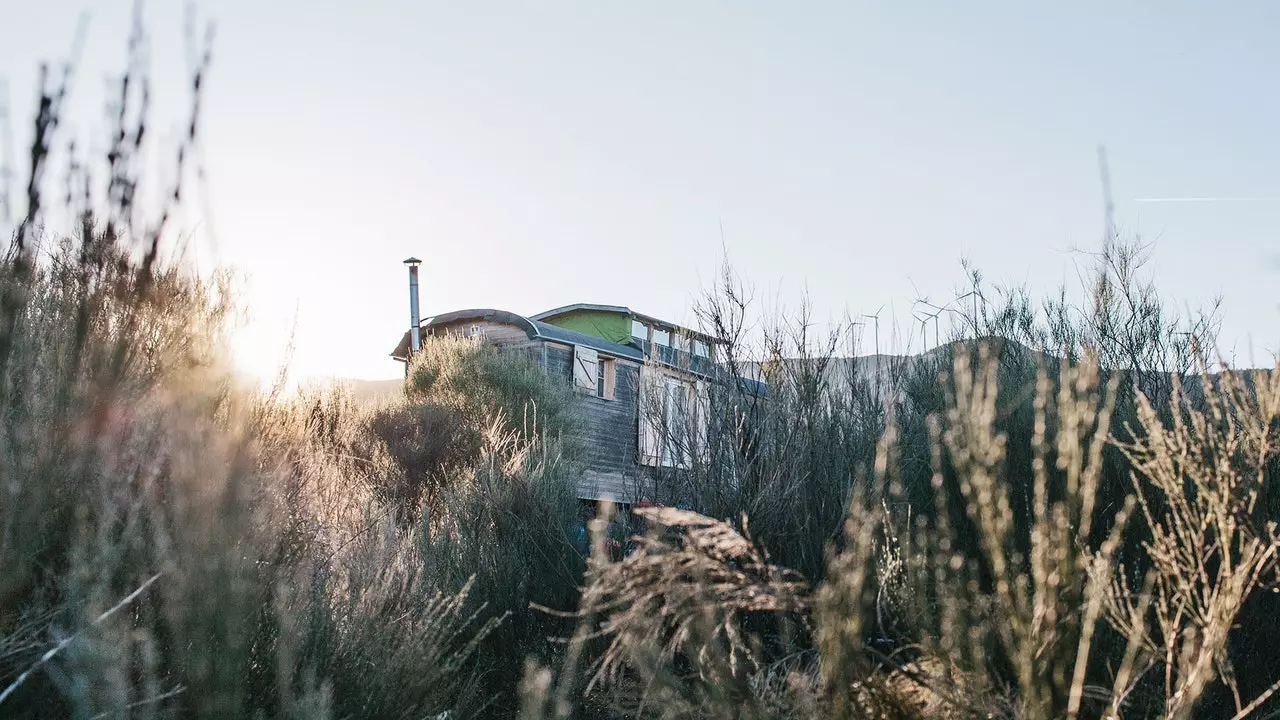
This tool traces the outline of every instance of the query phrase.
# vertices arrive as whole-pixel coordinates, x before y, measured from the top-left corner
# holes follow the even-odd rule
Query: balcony
[[[653,343],[633,337],[633,343],[639,346],[647,357],[660,364],[708,377],[713,373],[714,365],[710,358],[699,356],[670,346]]]

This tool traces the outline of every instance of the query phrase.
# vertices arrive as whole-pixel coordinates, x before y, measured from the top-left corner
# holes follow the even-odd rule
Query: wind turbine
[[[858,328],[854,349],[855,353],[862,339],[861,332],[867,323],[865,321],[848,319],[847,322],[850,328]]]
[[[885,307],[881,305],[874,314],[860,314],[859,317],[864,318],[871,319],[873,323],[875,335],[874,343],[874,356],[875,388],[878,397],[880,395],[881,379],[883,370],[882,365],[883,360],[880,356],[879,337],[879,315]],[[855,322],[856,325],[865,326],[866,321]]]
[[[973,328],[974,338],[977,339],[979,332],[979,323],[978,302],[980,298],[985,304],[985,300],[980,291],[975,289],[957,296],[952,302],[959,302],[972,297],[973,305],[973,310],[971,320]]]
[[[1114,215],[1114,204],[1111,186],[1111,178],[1105,145],[1098,145],[1098,158],[1100,179],[1104,205],[1104,247],[1115,240],[1116,234]]]
[[[935,347],[941,345],[940,336],[940,330],[938,320],[939,316],[945,312],[957,312],[949,305],[939,306],[929,302],[928,298],[923,298],[915,300],[915,304],[924,306],[933,309],[933,313],[924,312],[917,316],[913,311],[913,316],[923,323],[930,319],[934,320],[935,332]],[[924,339],[927,341],[927,332]],[[923,314],[923,318],[919,317]]]
[[[874,323],[875,339],[875,353],[877,357],[880,355],[879,344],[879,334],[878,323],[879,315],[884,308],[883,304],[874,314],[862,314],[861,317],[872,319]]]
[[[922,344],[921,349],[921,353],[927,352],[927,324],[930,317],[927,313],[918,313],[914,311],[912,313],[913,318],[920,323]]]
[[[935,329],[935,348],[941,346],[938,318],[942,313],[952,311],[948,308],[934,306],[926,303],[924,303],[930,307],[935,308],[935,312],[931,314],[925,313],[926,318],[933,318]]]
[[[980,289],[980,276],[974,272],[970,277],[971,289],[967,292],[956,296],[951,303],[958,303],[968,298],[972,298],[973,308],[972,321],[975,341],[978,337],[979,331],[979,313],[978,304],[980,299],[985,307],[986,303],[986,299]]]

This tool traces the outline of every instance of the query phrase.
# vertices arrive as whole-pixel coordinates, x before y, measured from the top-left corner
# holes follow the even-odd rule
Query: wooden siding
[[[437,336],[452,334],[464,335],[471,326],[479,326],[483,340],[500,346],[517,343],[526,343],[530,340],[525,329],[511,324],[480,320],[476,321],[464,320],[459,322],[433,326],[429,329]]]
[[[605,500],[617,503],[632,504],[640,500],[652,500],[655,496],[652,481],[646,476],[634,473],[605,473],[588,470],[578,484],[578,494],[581,499],[596,500]]]
[[[585,454],[586,471],[578,483],[578,496],[585,499],[603,499],[627,504],[653,496],[652,484],[636,462],[640,364],[623,358],[614,358],[613,400],[603,399],[585,391],[578,393],[582,423],[576,437]],[[465,333],[471,325],[480,325],[484,341],[497,345],[501,352],[518,352],[526,354],[529,360],[542,366],[548,375],[568,385],[572,383],[574,350],[572,346],[536,338],[530,339],[522,328],[504,323],[465,321],[433,328],[438,336],[450,332]]]
[[[588,468],[596,472],[635,475],[637,467],[636,460],[638,379],[638,366],[615,361],[615,399],[607,400],[583,393],[580,404],[584,422],[579,439],[583,444]]]
[[[579,496],[586,499],[607,499],[619,502],[633,502],[639,489],[636,484],[642,479],[636,461],[637,438],[639,365],[630,361],[614,358],[614,399],[603,399],[586,392],[580,392],[578,406],[582,422],[575,438],[585,453],[586,472],[578,484]],[[546,342],[547,373],[570,384],[574,349]]]
[[[588,499],[608,499],[620,502],[634,502],[637,489],[636,484],[640,477],[636,460],[639,365],[624,359],[614,358],[614,399],[603,399],[585,391],[580,392],[578,406],[582,421],[575,439],[583,449],[587,471],[578,483],[579,496]],[[546,342],[544,346],[546,355],[546,372],[570,385],[574,354],[572,347]]]
[[[572,347],[550,342],[544,342],[545,354],[546,359],[544,368],[551,377],[562,379],[566,384],[571,382],[573,360],[574,356]]]

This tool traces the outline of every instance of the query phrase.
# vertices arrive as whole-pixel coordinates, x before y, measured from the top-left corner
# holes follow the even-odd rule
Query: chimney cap
[[[402,262],[406,265],[415,266],[420,265],[422,261],[415,257],[411,257]]]

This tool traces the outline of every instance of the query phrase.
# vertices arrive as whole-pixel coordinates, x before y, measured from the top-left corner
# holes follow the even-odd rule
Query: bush
[[[518,433],[526,438],[542,432],[563,441],[580,420],[576,415],[573,392],[568,386],[551,380],[539,366],[517,351],[502,351],[494,346],[471,339],[428,336],[413,360],[406,383],[406,395],[410,403],[437,406],[455,412],[462,424],[475,434],[484,433],[495,418],[500,419],[502,431]]]
[[[41,104],[29,208],[0,267],[0,713],[7,717],[93,717],[106,714],[200,717],[393,717],[479,714],[516,681],[492,676],[510,656],[491,639],[510,609],[527,619],[526,595],[555,606],[561,599],[534,574],[547,566],[523,562],[493,542],[520,543],[531,551],[568,546],[554,508],[575,506],[549,471],[557,454],[531,435],[518,446],[484,433],[477,455],[453,462],[460,482],[440,508],[465,507],[462,499],[482,486],[513,501],[493,505],[506,525],[482,555],[514,562],[493,569],[450,544],[469,541],[442,528],[484,532],[467,517],[440,514],[420,528],[391,523],[396,498],[383,492],[424,465],[419,456],[393,453],[374,436],[384,426],[337,393],[287,399],[249,394],[236,386],[224,358],[225,327],[233,312],[231,284],[221,275],[208,283],[165,261],[160,253],[168,207],[151,219],[132,206],[143,118],[133,113],[137,76],[122,84],[119,133],[107,161],[109,194],[63,210],[79,218],[79,235],[49,244],[40,231],[50,207],[40,201],[40,181],[55,134],[62,92],[48,87]],[[518,583],[506,609],[476,598],[475,583],[486,584],[486,594],[507,581]],[[444,567],[450,553],[475,565]],[[459,428],[442,422],[419,433]]]
[[[701,515],[667,509],[638,511],[652,526],[635,554],[615,564],[604,558],[600,523],[575,644],[601,634],[609,644],[588,669],[586,692],[601,690],[621,713],[670,717],[1025,717],[1132,716],[1191,717],[1198,706],[1207,716],[1244,716],[1267,705],[1280,683],[1242,692],[1226,650],[1237,619],[1249,596],[1277,581],[1280,532],[1252,517],[1274,469],[1280,420],[1280,369],[1204,380],[1200,410],[1174,383],[1175,421],[1163,423],[1144,394],[1138,396],[1143,420],[1137,442],[1118,439],[1110,426],[1118,382],[1102,391],[1097,364],[1063,368],[1057,383],[1041,370],[1035,398],[1030,536],[1020,541],[1008,487],[1007,436],[996,429],[999,365],[987,354],[981,363],[957,356],[945,416],[931,423],[935,518],[903,518],[890,511],[902,460],[892,425],[877,449],[875,482],[854,488],[840,543],[831,545],[823,580],[811,586],[777,564],[742,531]],[[576,664],[568,663],[557,684],[549,671],[529,670],[524,686],[528,717],[566,717],[564,701],[580,688]],[[1119,508],[1100,507],[1097,491],[1107,446],[1118,447],[1133,463],[1132,494]],[[1153,539],[1141,543],[1148,570],[1139,586],[1121,553],[1123,536],[1137,519],[1144,519]],[[957,509],[969,519],[979,540],[973,552],[958,546],[949,520]],[[1233,691],[1231,710],[1204,703],[1214,682]],[[1153,705],[1136,692],[1149,674],[1166,680]],[[943,457],[959,479],[958,509],[944,488]],[[1124,639],[1117,654],[1097,640],[1108,631]],[[892,613],[892,638],[873,639],[873,624],[884,634],[884,613]]]

